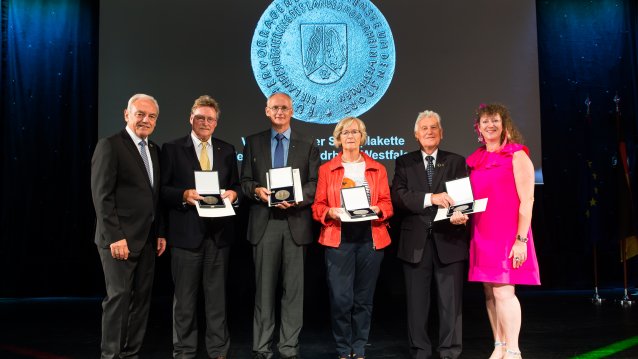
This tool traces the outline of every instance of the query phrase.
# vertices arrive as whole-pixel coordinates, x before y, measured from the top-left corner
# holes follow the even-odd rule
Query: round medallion
[[[219,201],[217,197],[213,196],[206,196],[202,198],[204,199],[203,200],[206,204],[213,205],[217,204]]]
[[[287,190],[280,190],[275,192],[275,198],[281,201],[286,200],[290,197],[291,193]]]
[[[255,79],[266,97],[276,92],[285,92],[293,98],[294,118],[311,123],[332,124],[347,116],[359,116],[374,106],[386,92],[394,74],[396,55],[393,37],[388,23],[377,7],[368,0],[309,1],[274,0],[263,13],[255,29],[251,45],[251,62]]]

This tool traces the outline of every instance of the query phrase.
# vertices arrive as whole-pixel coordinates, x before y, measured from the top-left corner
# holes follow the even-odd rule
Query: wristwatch
[[[528,238],[524,237],[521,236],[517,234],[516,239],[517,240],[523,243],[527,243],[528,242]]]

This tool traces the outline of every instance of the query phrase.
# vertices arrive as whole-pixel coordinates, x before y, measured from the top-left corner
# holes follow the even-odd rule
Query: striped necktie
[[[148,156],[146,152],[146,142],[143,140],[139,142],[140,150],[141,157],[149,177],[151,186],[153,185],[153,176],[150,168],[150,164]]]

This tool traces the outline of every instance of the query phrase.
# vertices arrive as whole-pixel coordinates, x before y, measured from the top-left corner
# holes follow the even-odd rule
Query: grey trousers
[[[270,218],[264,236],[253,248],[256,287],[253,329],[253,353],[263,353],[267,358],[272,358],[273,354],[272,348],[275,326],[276,291],[280,272],[283,291],[281,301],[281,317],[279,334],[278,351],[283,358],[299,355],[299,347],[298,338],[303,324],[304,267],[306,247],[295,244],[286,219],[274,219]]]

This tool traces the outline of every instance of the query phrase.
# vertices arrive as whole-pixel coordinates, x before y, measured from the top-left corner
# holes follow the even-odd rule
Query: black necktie
[[[279,133],[275,136],[277,143],[275,148],[274,155],[273,168],[277,168],[284,167],[284,154],[283,141],[284,135]]]
[[[433,165],[434,157],[429,155],[427,156],[426,157],[426,161],[428,162],[426,170],[428,185],[431,186],[432,186],[433,175],[434,173],[434,167]]]

